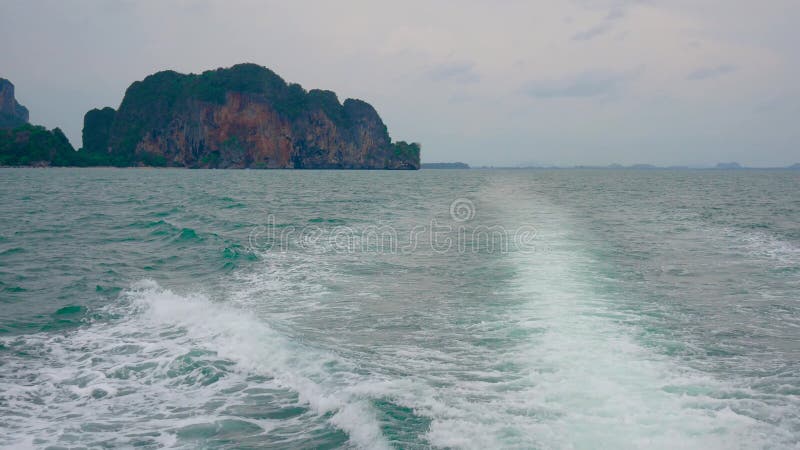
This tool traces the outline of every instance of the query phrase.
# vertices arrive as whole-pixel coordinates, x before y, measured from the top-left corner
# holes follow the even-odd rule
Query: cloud
[[[529,83],[524,89],[530,96],[541,99],[560,98],[585,98],[611,95],[619,91],[623,85],[635,78],[639,71],[630,72],[594,71],[588,71],[560,80],[538,80]]]
[[[625,15],[625,11],[621,8],[618,7],[611,10],[606,17],[606,20],[609,21],[613,20],[622,19]]]
[[[453,62],[439,65],[431,69],[427,73],[428,77],[435,81],[449,81],[461,83],[472,83],[480,80],[480,76],[475,72],[473,63],[465,62]]]
[[[601,24],[584,31],[579,32],[572,36],[572,41],[582,41],[589,40],[601,35],[605,34],[610,31],[612,27],[607,21]]]
[[[625,17],[625,12],[621,7],[612,8],[601,23],[584,31],[578,32],[572,36],[572,41],[582,41],[589,40],[607,33],[612,30],[615,22]]]
[[[736,71],[738,67],[726,64],[725,64],[714,67],[699,68],[691,72],[687,75],[687,80],[702,80],[716,78]]]

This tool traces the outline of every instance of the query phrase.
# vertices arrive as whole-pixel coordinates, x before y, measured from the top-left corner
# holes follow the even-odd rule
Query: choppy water
[[[800,174],[780,171],[433,171],[410,172],[214,171],[81,169],[0,169],[0,445],[16,448],[106,446],[241,448],[395,448],[796,448],[800,443]],[[523,241],[504,246],[495,239],[469,239],[476,229],[503,231],[536,230]],[[362,238],[369,229],[396,233],[399,246]]]

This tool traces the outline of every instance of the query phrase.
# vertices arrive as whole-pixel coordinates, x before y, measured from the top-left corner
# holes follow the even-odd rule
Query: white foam
[[[504,326],[531,330],[532,339],[495,357],[520,365],[516,382],[500,390],[497,384],[459,384],[451,388],[452,396],[443,397],[452,408],[435,417],[428,436],[434,445],[466,448],[504,447],[571,448],[775,448],[796,446],[797,439],[792,430],[743,413],[751,405],[760,403],[756,396],[740,398],[730,394],[742,389],[685,367],[642,346],[634,338],[636,330],[625,315],[613,308],[613,300],[594,290],[603,283],[595,267],[598,263],[585,256],[579,243],[570,240],[568,221],[556,208],[540,201],[527,209],[517,207],[517,215],[535,219],[540,239],[547,241],[548,251],[514,255],[518,268],[516,291],[529,301],[513,312]],[[482,398],[480,402],[467,402],[463,398]]]
[[[276,425],[273,420],[254,420],[224,414],[225,408],[247,398],[238,385],[246,384],[247,388],[288,389],[297,393],[301,402],[309,405],[317,416],[330,415],[329,423],[347,432],[355,446],[366,448],[388,448],[369,405],[338,388],[346,388],[351,373],[343,370],[339,373],[328,370],[329,366],[344,367],[346,363],[329,354],[290,341],[245,311],[213,302],[201,295],[179,295],[162,288],[151,280],[135,284],[126,294],[122,304],[108,311],[123,316],[119,321],[99,322],[63,336],[39,334],[4,341],[4,345],[39,352],[48,364],[28,368],[33,361],[22,359],[7,361],[3,371],[16,374],[0,382],[7,413],[16,410],[24,413],[22,417],[8,419],[9,426],[0,443],[23,445],[32,434],[45,443],[65,443],[73,433],[81,434],[83,424],[100,424],[91,434],[92,443],[107,440],[123,444],[118,427],[124,425],[127,437],[139,432],[162,431],[158,439],[164,443],[175,443],[174,431],[190,424],[211,423],[227,418],[251,422],[266,434]],[[184,355],[208,362],[184,374],[180,367]],[[252,375],[267,376],[267,380],[253,381]],[[221,402],[216,407],[208,407],[209,402]],[[210,378],[220,374],[218,381]]]
[[[644,346],[636,340],[635,320],[614,306],[614,299],[595,290],[605,283],[596,262],[586,255],[583,242],[571,241],[568,218],[552,205],[526,198],[526,205],[510,204],[499,216],[509,218],[508,228],[514,228],[514,220],[534,219],[543,251],[510,255],[518,271],[512,290],[521,302],[507,305],[505,312],[470,326],[421,330],[416,338],[374,343],[368,355],[350,348],[351,363],[368,363],[372,374],[338,383],[351,398],[387,400],[431,421],[428,430],[420,430],[420,440],[436,447],[467,448],[789,448],[798,441],[791,425],[773,423],[747,411],[758,408],[780,415],[773,405],[766,405],[745,388],[688,368]],[[270,269],[264,272],[253,272],[246,280],[250,287],[238,290],[239,302],[253,306],[274,291],[276,277],[286,277],[286,271]],[[322,291],[311,289],[312,297],[294,298],[287,308],[305,314],[331,314],[323,308]],[[479,340],[520,335],[513,345],[481,346]],[[320,274],[320,261],[299,263],[305,274],[315,271],[322,277],[331,277],[330,273]],[[426,323],[434,323],[435,307],[425,310]],[[429,345],[419,335],[442,344]],[[442,335],[452,335],[453,342],[442,340]],[[353,343],[336,341],[347,347]],[[340,415],[355,420],[349,413]],[[370,440],[371,434],[358,439]]]
[[[800,266],[800,247],[790,242],[776,238],[776,237],[766,232],[756,231],[744,232],[728,228],[723,230],[724,233],[732,236],[743,244],[748,253],[754,256],[767,258],[782,266],[796,267]]]

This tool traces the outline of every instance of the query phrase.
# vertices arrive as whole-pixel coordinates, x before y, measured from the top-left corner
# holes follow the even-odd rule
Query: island
[[[420,168],[420,144],[402,141],[392,142],[387,128],[374,108],[362,100],[350,99],[340,102],[334,92],[315,89],[307,91],[298,84],[288,83],[270,69],[254,64],[246,63],[196,74],[183,74],[173,71],[162,71],[135,82],[128,87],[118,109],[108,107],[90,110],[84,117],[83,147],[75,152],[59,129],[51,131],[27,124],[0,131],[0,165],[148,166],[153,167],[285,169],[386,169],[415,170]],[[59,145],[44,138],[32,139],[45,133]]]
[[[421,166],[422,169],[470,169],[470,166],[468,164],[461,162],[440,162],[436,163],[422,163]]]
[[[743,167],[737,162],[726,162],[722,163],[717,163],[715,167],[713,168],[717,169],[734,170],[742,169],[745,167]]]

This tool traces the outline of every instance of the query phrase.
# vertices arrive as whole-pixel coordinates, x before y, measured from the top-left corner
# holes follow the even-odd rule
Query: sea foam
[[[245,311],[208,300],[203,294],[179,295],[149,280],[135,283],[115,305],[102,313],[115,319],[100,321],[64,335],[38,334],[6,339],[1,343],[8,349],[24,349],[26,357],[12,357],[5,361],[5,372],[12,374],[0,381],[3,393],[0,397],[7,432],[0,439],[0,445],[50,445],[70,443],[121,445],[150,442],[160,445],[191,445],[191,431],[209,429],[201,436],[211,439],[226,427],[243,429],[241,437],[261,441],[284,422],[298,422],[305,432],[332,425],[345,431],[354,445],[365,448],[388,448],[368,403],[349,393],[338,389],[349,374],[335,355],[323,353],[291,341]],[[234,412],[256,400],[266,403],[261,414],[239,415]],[[338,367],[338,373],[328,367]]]

